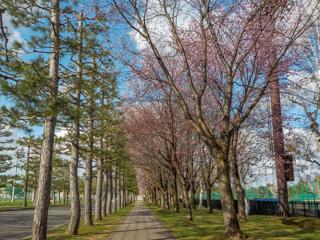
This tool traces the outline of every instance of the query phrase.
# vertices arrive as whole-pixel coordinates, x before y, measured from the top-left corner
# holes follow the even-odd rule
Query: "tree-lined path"
[[[19,0],[0,0],[0,207],[35,207],[31,215],[11,220],[0,213],[0,225],[12,222],[16,226],[25,217],[32,240],[66,240],[147,239],[160,240],[176,238],[197,240],[210,239],[287,239],[319,239],[320,218],[310,218],[319,217],[320,181],[320,0],[191,0]],[[51,213],[50,206],[70,204],[68,221],[60,221],[65,225],[53,230],[49,228]],[[16,233],[9,226],[4,228],[7,239]],[[134,206],[138,195],[148,202],[148,208],[141,202]]]
[[[129,214],[125,221],[114,231],[109,240],[160,240],[158,239],[165,240],[170,240],[175,239],[171,235],[168,230],[163,227],[154,217],[142,202],[137,202],[135,207]]]

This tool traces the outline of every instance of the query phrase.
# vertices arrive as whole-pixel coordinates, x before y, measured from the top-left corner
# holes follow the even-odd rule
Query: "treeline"
[[[82,3],[56,0],[48,1],[38,1],[28,0],[23,2],[15,1],[2,1],[0,5],[1,15],[0,77],[1,97],[5,101],[1,110],[1,128],[5,129],[0,139],[7,139],[7,151],[12,141],[8,133],[8,127],[19,129],[18,133],[26,132],[26,136],[17,140],[17,148],[22,163],[25,200],[30,189],[34,192],[35,206],[32,239],[46,239],[48,211],[51,197],[63,192],[71,206],[71,213],[67,234],[77,234],[81,216],[81,205],[84,206],[84,223],[93,226],[93,216],[98,220],[133,201],[138,191],[135,176],[135,172],[126,149],[126,140],[121,126],[123,121],[118,90],[118,74],[115,70],[115,65],[111,57],[110,40],[108,32],[109,28],[106,17],[102,15],[96,5],[87,0]],[[10,24],[24,35],[23,39],[15,38],[5,24],[4,18],[9,18]],[[2,174],[10,168],[12,156],[1,157]],[[40,127],[44,127],[42,137],[34,137],[30,134],[39,135]]]
[[[276,172],[278,204],[278,216],[290,216],[287,182],[292,180],[292,160],[291,155],[295,149],[296,143],[285,138],[284,124],[289,118],[292,129],[305,120],[302,116],[300,121],[293,121],[303,115],[309,122],[303,126],[319,138],[318,118],[319,100],[318,94],[319,74],[318,50],[319,46],[319,35],[315,29],[319,29],[320,2],[311,0],[291,1],[257,1],[253,0],[237,1],[150,1],[113,1],[113,2],[118,14],[118,20],[129,27],[132,35],[138,46],[136,51],[129,51],[125,44],[123,49],[131,55],[125,59],[134,59],[128,63],[136,81],[132,84],[138,104],[132,104],[126,116],[127,131],[131,153],[142,172],[139,176],[145,197],[155,204],[160,204],[165,210],[174,205],[178,212],[182,200],[186,207],[188,219],[192,220],[195,194],[204,189],[209,197],[214,186],[218,188],[221,200],[226,239],[241,239],[245,237],[240,228],[239,220],[245,220],[245,203],[244,184],[249,180],[261,178],[264,167],[261,161],[270,166],[273,159]],[[286,119],[282,107],[283,101],[289,109]],[[238,205],[233,201],[236,196]]]

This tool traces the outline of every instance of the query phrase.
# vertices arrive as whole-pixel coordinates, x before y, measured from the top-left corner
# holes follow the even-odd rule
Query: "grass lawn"
[[[133,207],[134,203],[122,209],[117,211],[117,212],[106,217],[101,221],[95,222],[93,226],[86,226],[81,222],[79,230],[79,234],[76,236],[71,236],[65,234],[67,226],[63,226],[56,229],[48,232],[47,240],[66,240],[70,239],[87,240],[106,240],[117,226],[117,225],[121,223]]]
[[[23,207],[24,200],[18,199],[12,203],[11,200],[0,200],[0,211],[4,211],[12,209],[30,209],[34,208],[32,201],[30,200],[27,201],[27,207]],[[52,202],[51,205],[51,207],[58,206],[70,206],[68,205],[64,205],[63,203],[59,204],[57,202],[54,206]]]
[[[20,200],[15,200],[12,204],[11,200],[0,200],[0,211],[4,211],[12,209],[20,209],[24,208],[23,205],[24,201],[19,199]],[[28,201],[27,204],[29,206],[25,208],[28,209],[33,208],[32,201]]]
[[[22,207],[23,205],[24,200],[22,200],[18,199],[20,200],[15,200],[12,204],[11,200],[0,200],[0,207],[4,207],[17,206]],[[28,200],[27,203],[28,205],[32,206],[32,201]]]
[[[309,218],[301,217],[283,218],[272,216],[261,216],[253,215],[249,217],[248,221],[241,223],[241,230],[247,235],[249,239],[266,240],[264,239],[285,240],[320,240],[320,218]],[[172,211],[165,212],[160,209],[150,205],[147,205],[157,217],[160,222],[169,229],[176,239],[201,240],[211,240],[226,239],[222,236],[224,232],[222,215],[221,211],[216,211],[212,214],[208,214],[205,209],[197,210],[194,215],[194,221],[191,223],[187,220],[185,210],[181,210],[182,214],[177,214]]]

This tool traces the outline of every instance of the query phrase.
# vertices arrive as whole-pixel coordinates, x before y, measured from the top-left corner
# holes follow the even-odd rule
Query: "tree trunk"
[[[86,161],[85,180],[85,194],[84,199],[85,217],[84,215],[86,225],[93,225],[92,214],[92,170],[92,166],[93,152],[92,154],[93,148],[93,142],[91,142],[90,145],[90,151],[88,159]]]
[[[32,196],[32,202],[33,206],[35,206],[36,200],[36,195],[37,189],[33,189]]]
[[[29,172],[29,168],[30,152],[30,148],[32,147],[28,146],[26,162],[25,164],[26,166],[25,174],[24,189],[24,202],[23,206],[26,207],[27,207],[27,202],[28,186],[28,182]]]
[[[191,196],[191,204],[193,209],[196,210],[195,193],[196,195],[195,190],[196,192],[194,185],[195,184],[192,184],[191,191],[190,190]]]
[[[39,176],[36,205],[34,212],[32,235],[32,240],[41,240],[46,239],[48,211],[50,199],[50,194],[52,171],[52,162],[54,138],[56,123],[56,112],[51,115],[46,117],[44,123],[44,128],[43,141],[41,153]],[[60,23],[59,19],[60,9],[60,0],[52,0],[51,21],[51,30],[52,52],[49,65],[49,75],[51,79],[50,94],[53,98],[57,96],[58,92],[58,82],[59,78],[58,74],[59,68],[59,37]]]
[[[121,174],[119,171],[118,180],[118,208],[121,209],[122,203],[122,195],[121,182],[122,176],[121,178]]]
[[[232,176],[235,189],[236,189],[237,197],[238,213],[240,220],[246,220],[245,201],[245,191],[243,187],[242,186],[239,172],[238,168],[237,155],[238,136],[239,132],[237,131],[236,131],[233,137],[231,146],[230,150],[231,152],[230,157],[232,169]]]
[[[189,190],[187,189],[185,189],[185,200],[187,212],[187,217],[189,221],[193,221],[193,211],[192,204],[191,200],[189,196]]]
[[[73,133],[74,137],[71,148],[71,157],[69,169],[70,173],[70,196],[71,200],[70,215],[70,219],[69,223],[68,230],[67,229],[68,234],[74,235],[78,234],[78,232],[80,221],[81,212],[80,203],[80,199],[78,181],[78,176],[79,154],[79,123],[80,122],[76,121],[73,124]],[[68,202],[68,197],[67,200]]]
[[[271,99],[272,121],[273,129],[273,136],[274,150],[276,166],[277,183],[278,189],[278,199],[279,205],[278,214],[281,216],[289,216],[289,209],[288,194],[286,174],[285,163],[285,157],[284,142],[283,129],[281,107],[280,92],[279,81],[277,75],[273,74],[270,87],[271,87],[270,97]]]
[[[79,150],[78,146],[79,142],[78,139],[75,144],[72,144],[71,154],[70,167],[69,165],[70,171],[70,196],[71,200],[70,215],[70,219],[68,229],[68,233],[72,235],[76,235],[78,232],[80,221],[81,212],[80,203],[80,199],[78,181],[78,174],[79,154]],[[67,198],[67,203],[68,201],[68,196]]]
[[[102,193],[102,215],[103,217],[107,216],[107,206],[108,190],[108,172],[106,171],[103,172],[103,176]]]
[[[211,187],[206,184],[207,186],[206,185],[207,199],[207,205],[208,213],[213,213],[212,201],[211,194]]]
[[[118,183],[117,176],[117,169],[115,169],[114,180],[114,211],[117,211],[118,206],[117,205],[118,201],[118,197],[117,192],[118,191],[117,184]]]
[[[224,150],[224,155],[221,151],[219,154],[215,153],[213,157],[217,158],[217,164],[219,184],[219,190],[221,198],[221,202],[223,213],[225,232],[226,238],[237,239],[241,237],[241,233],[239,223],[236,215],[236,211],[233,197],[232,192],[230,180],[230,173],[228,159],[228,150]]]
[[[124,174],[122,174],[122,208],[126,207],[125,206],[125,192],[126,194],[124,186],[125,182]]]
[[[56,203],[56,197],[55,199],[56,192],[54,189],[52,195],[53,201],[53,205],[57,204]]]
[[[98,160],[97,171],[97,178],[96,193],[95,210],[95,220],[102,220],[101,210],[102,202],[102,191],[103,173],[103,160],[101,155]]]
[[[67,232],[72,235],[78,234],[79,227],[81,214],[79,189],[78,182],[78,176],[79,154],[79,149],[80,127],[79,121],[80,117],[78,112],[81,106],[81,102],[82,80],[82,56],[83,48],[82,44],[83,38],[83,15],[82,11],[78,19],[79,41],[78,49],[77,70],[77,75],[76,98],[76,107],[77,109],[75,117],[73,115],[72,130],[71,158],[69,167],[70,179],[70,194],[71,200],[70,215],[70,219],[68,228]]]
[[[112,172],[112,168],[111,168],[108,173],[108,190],[107,207],[107,214],[109,213],[110,215],[113,211],[113,206],[112,201],[114,197],[113,194],[113,185]]]
[[[85,194],[84,198],[85,202],[84,204],[85,208],[85,217],[84,215],[86,225],[93,225],[92,214],[92,166],[94,150],[94,137],[93,133],[94,127],[94,97],[93,86],[95,82],[94,76],[91,77],[90,86],[91,84],[90,89],[88,107],[88,113],[89,117],[88,121],[89,129],[89,152],[88,156],[86,160],[85,175]],[[94,56],[93,61],[93,68],[96,69],[96,61]]]
[[[178,185],[177,180],[178,182],[177,175],[177,174],[175,170],[173,171],[174,175],[173,173],[174,177],[174,193],[175,207],[175,211],[176,213],[180,213],[180,206],[179,202],[178,189]]]
[[[170,210],[170,196],[169,192],[168,183],[165,185],[167,186],[166,193],[166,207],[167,211]]]

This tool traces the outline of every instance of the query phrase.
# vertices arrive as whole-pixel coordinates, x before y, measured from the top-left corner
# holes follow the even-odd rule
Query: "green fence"
[[[289,198],[290,201],[320,201],[320,181],[319,180],[312,182],[300,182],[292,186],[288,186]],[[277,199],[277,192],[276,188],[272,185],[266,185],[268,186],[253,187],[245,190],[247,199],[251,200],[256,199]],[[211,199],[214,200],[220,199],[220,193],[215,189],[212,193]],[[207,194],[203,193],[202,197],[203,201],[207,199]],[[196,196],[196,200],[200,198],[199,192]],[[236,200],[236,194],[233,190],[233,195]]]

